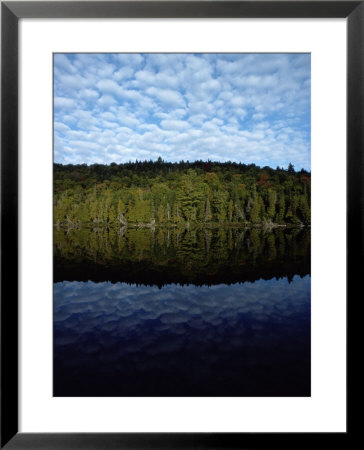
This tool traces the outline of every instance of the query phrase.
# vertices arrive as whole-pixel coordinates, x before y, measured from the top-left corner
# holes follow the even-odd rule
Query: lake
[[[280,228],[269,230],[254,228],[211,228],[190,229],[136,228],[112,228],[54,229],[54,396],[310,396],[310,364],[310,229]]]

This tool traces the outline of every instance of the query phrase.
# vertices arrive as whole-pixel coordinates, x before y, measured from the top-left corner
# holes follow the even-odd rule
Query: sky
[[[54,54],[54,161],[63,164],[121,163],[138,160],[155,160],[159,157],[166,161],[194,160],[232,161],[265,166],[286,168],[291,162],[297,170],[310,170],[311,74],[309,54]]]

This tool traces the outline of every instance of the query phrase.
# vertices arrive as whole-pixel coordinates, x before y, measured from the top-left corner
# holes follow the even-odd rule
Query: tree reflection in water
[[[171,283],[205,285],[251,281],[276,277],[286,277],[290,279],[297,274],[303,276],[310,273],[310,229],[285,229],[279,228],[268,231],[258,228],[231,228],[182,230],[157,228],[153,230],[147,229],[93,229],[86,228],[79,230],[54,230],[54,281],[73,280],[83,281],[90,280],[97,282],[101,281],[124,282],[162,286]]]

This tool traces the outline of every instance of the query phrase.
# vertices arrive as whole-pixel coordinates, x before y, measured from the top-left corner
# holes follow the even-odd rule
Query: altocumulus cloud
[[[310,55],[306,54],[54,54],[54,161],[66,164],[125,162],[129,161],[162,158],[169,161],[209,159],[213,160],[252,163],[262,166],[285,167],[291,162],[297,168],[310,169]]]

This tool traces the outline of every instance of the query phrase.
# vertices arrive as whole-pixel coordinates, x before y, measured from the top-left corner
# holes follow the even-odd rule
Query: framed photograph
[[[55,53],[53,57],[54,109],[54,236],[54,317],[53,396],[60,397],[307,397],[311,395],[310,290],[310,84],[310,54],[172,53]]]
[[[310,438],[348,440],[347,306],[362,268],[363,83],[363,6],[361,2],[197,2],[193,1],[75,2],[10,2],[1,3],[1,154],[2,220],[1,445],[10,448],[228,448],[307,443]]]

